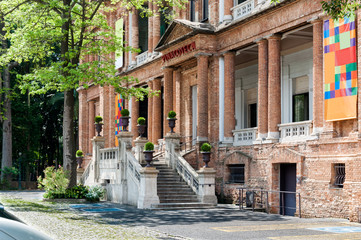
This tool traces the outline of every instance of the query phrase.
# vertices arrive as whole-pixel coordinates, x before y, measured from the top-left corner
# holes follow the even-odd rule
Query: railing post
[[[93,136],[92,142],[93,146],[92,155],[94,167],[92,169],[93,173],[93,177],[92,182],[87,183],[91,185],[97,183],[99,179],[99,167],[100,153],[100,149],[104,148],[105,139],[104,137],[96,136],[94,138]]]
[[[119,144],[118,159],[117,165],[119,164],[120,181],[118,182],[121,186],[119,194],[120,194],[121,198],[121,203],[126,204],[127,204],[128,200],[128,194],[127,173],[127,157],[126,152],[131,150],[132,146],[132,142],[133,134],[130,132],[121,132],[117,135]]]
[[[282,210],[284,216],[285,214],[285,209],[284,205],[285,207],[284,198],[284,192],[281,193],[282,199]]]
[[[256,192],[252,191],[252,210],[254,213],[255,205],[255,193]]]
[[[158,170],[157,170],[153,167],[144,167],[140,172],[141,177],[140,178],[140,183],[139,196],[138,200],[137,207],[141,209],[149,209],[154,204],[158,204],[160,203],[159,198],[157,194],[157,176],[159,172]]]
[[[301,200],[300,193],[298,193],[299,203],[299,218],[303,217],[301,215]]]
[[[242,204],[241,209],[243,209],[243,187],[241,190],[241,202]]]
[[[165,137],[165,161],[167,165],[173,169],[176,169],[176,161],[175,157],[179,154],[180,148],[180,141],[181,137],[179,134],[175,133],[168,133]]]
[[[266,207],[267,211],[266,209],[268,215],[269,213],[269,205],[268,194],[268,190],[266,193]]]
[[[198,175],[199,183],[198,197],[201,202],[203,203],[207,203],[215,205],[217,204],[217,198],[215,194],[215,177],[216,171],[212,168],[202,168],[201,170],[197,171]]]
[[[147,139],[142,137],[139,137],[134,140],[135,146],[135,157],[139,163],[140,164],[144,164],[146,163],[144,157],[144,152],[143,154],[145,144],[149,141]]]

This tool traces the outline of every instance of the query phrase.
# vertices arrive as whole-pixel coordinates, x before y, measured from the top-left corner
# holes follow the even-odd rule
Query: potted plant
[[[84,158],[83,151],[81,150],[77,150],[76,152],[76,156],[78,167],[78,168],[82,168],[82,165],[81,167],[83,160],[83,156]]]
[[[137,124],[139,136],[142,137],[145,131],[146,125],[146,119],[143,117],[139,117],[137,120],[138,126]]]
[[[201,146],[201,151],[203,158],[204,163],[205,161],[205,167],[208,168],[208,163],[210,160],[211,148],[213,147],[208,143],[203,143]]]
[[[130,114],[128,109],[125,109],[121,110],[121,118],[120,116],[121,122],[121,126],[123,127],[123,131],[128,131],[127,128],[129,124],[129,118],[130,120],[129,114]]]
[[[170,133],[174,133],[175,122],[177,120],[176,116],[176,112],[172,111],[171,110],[168,114],[168,119],[167,117],[168,123],[168,124],[171,130]]]
[[[102,124],[103,118],[100,116],[96,116],[95,119],[95,124],[96,130],[98,134],[97,136],[101,136],[100,133],[102,130],[103,122]]]
[[[153,158],[154,148],[154,144],[150,142],[147,142],[145,145],[143,153],[144,153],[145,160],[147,163],[146,167],[151,167],[151,165],[150,164]]]

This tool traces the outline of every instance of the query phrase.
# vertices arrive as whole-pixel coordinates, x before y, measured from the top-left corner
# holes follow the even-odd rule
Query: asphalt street
[[[166,233],[176,239],[225,239],[229,240],[238,239],[330,239],[361,239],[361,224],[357,223],[351,223],[347,220],[341,219],[300,218],[240,210],[235,205],[219,205],[213,209],[191,210],[163,211],[140,210],[130,206],[106,202],[102,202],[95,204],[69,204],[66,210],[73,211],[80,215],[96,217],[104,224],[119,224],[127,226],[144,226],[154,230]],[[36,191],[26,193],[12,192],[17,197],[32,199],[41,199],[41,192]]]

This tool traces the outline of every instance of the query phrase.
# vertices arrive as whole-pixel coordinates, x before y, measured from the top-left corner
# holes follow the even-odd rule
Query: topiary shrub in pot
[[[168,124],[171,130],[170,133],[174,133],[174,130],[173,130],[175,126],[175,123],[177,119],[176,116],[176,112],[172,111],[171,110],[168,114],[168,119],[167,117],[168,123]]]
[[[127,128],[129,124],[129,119],[130,119],[129,115],[130,113],[128,109],[125,109],[121,110],[121,118],[120,116],[121,122],[121,126],[123,127],[123,131],[128,131]]]
[[[208,168],[208,164],[210,160],[211,148],[213,147],[208,143],[203,143],[201,146],[201,151],[203,159],[203,160],[205,163],[205,167]]]
[[[103,118],[100,116],[96,116],[94,120],[95,121],[95,125],[96,129],[98,135],[96,136],[101,136],[100,133],[102,130],[103,122],[102,124]]]
[[[76,156],[78,167],[78,168],[82,168],[83,156],[84,158],[83,151],[81,150],[77,150],[76,152]]]
[[[151,167],[151,164],[150,164],[153,158],[154,148],[154,144],[150,142],[147,142],[145,145],[143,153],[144,153],[145,160],[147,163],[146,167]]]
[[[138,126],[137,124],[139,136],[142,137],[145,132],[146,124],[146,119],[143,117],[139,117],[137,120]]]

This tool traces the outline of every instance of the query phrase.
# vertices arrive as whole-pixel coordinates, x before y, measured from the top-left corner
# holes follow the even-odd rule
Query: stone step
[[[160,203],[199,203],[198,199],[161,199],[160,197]]]
[[[170,195],[166,194],[168,195],[163,195],[159,196],[159,198],[161,201],[162,203],[162,200],[173,200],[181,202],[183,202],[183,200],[191,200],[197,202],[198,202],[198,200],[197,196],[193,195],[181,195],[177,194],[173,195]]]
[[[161,203],[159,204],[155,204],[151,205],[151,210],[176,210],[193,209],[205,209],[214,208],[215,206],[211,204],[193,203]]]
[[[157,181],[158,183],[163,182],[170,182],[174,183],[172,182],[177,182],[181,183],[184,182],[177,177],[177,178],[172,177],[174,178],[170,177],[161,177],[163,178],[158,178]]]
[[[168,187],[169,189],[176,188],[187,188],[191,189],[190,188],[187,184],[183,182],[180,182],[176,184],[162,183],[158,183],[157,186],[159,188],[167,189]]]
[[[188,189],[181,189],[177,190],[171,189],[170,190],[164,189],[158,189],[157,192],[159,195],[175,195],[179,194],[184,195],[193,195],[195,194],[192,190]]]

